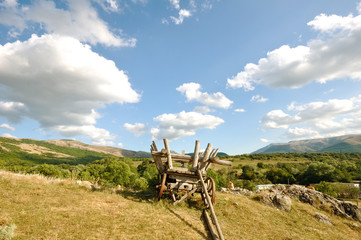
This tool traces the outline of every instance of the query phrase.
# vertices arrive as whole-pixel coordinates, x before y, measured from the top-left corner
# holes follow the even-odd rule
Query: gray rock
[[[321,213],[317,212],[314,216],[318,221],[332,226],[334,225],[329,219],[327,216]]]
[[[264,204],[275,207],[278,209],[286,211],[290,211],[292,206],[292,201],[290,197],[279,191],[268,191],[268,192],[264,194],[261,200]]]

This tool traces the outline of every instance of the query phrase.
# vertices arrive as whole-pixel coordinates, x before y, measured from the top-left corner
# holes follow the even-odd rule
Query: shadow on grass
[[[142,191],[122,190],[116,191],[116,193],[129,200],[137,202],[143,202],[150,203],[154,204],[157,200],[158,195],[155,190],[149,190]],[[207,235],[200,231],[196,228],[189,222],[179,214],[175,212],[172,208],[173,204],[172,205],[173,201],[169,194],[165,193],[162,197],[161,201],[164,201],[164,207],[172,214],[184,223],[193,230],[199,234],[201,239],[211,239],[211,236],[208,230],[208,228],[201,214],[200,216],[200,220],[207,232]],[[180,204],[186,207],[192,208],[202,211],[204,207],[202,200],[196,198],[191,197]]]
[[[211,239],[209,234],[207,230],[208,236],[204,234],[204,233],[200,231],[196,228],[190,223],[180,215],[174,211],[174,210],[167,206],[167,210],[173,214],[173,215],[179,219],[189,227],[196,232],[204,239]],[[203,222],[202,223],[206,230],[207,228],[204,221],[202,217],[199,219]]]
[[[140,191],[126,190],[119,190],[115,193],[118,194],[129,200],[131,200],[137,202],[144,202],[142,201],[150,202],[154,202],[155,196],[155,191],[149,190]]]

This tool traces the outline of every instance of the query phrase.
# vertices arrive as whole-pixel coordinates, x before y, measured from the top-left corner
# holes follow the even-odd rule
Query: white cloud
[[[180,138],[184,136],[190,136],[195,135],[195,131],[199,129],[214,129],[220,124],[224,122],[224,120],[220,118],[211,115],[207,115],[195,112],[187,112],[183,111],[175,114],[163,114],[158,116],[154,118],[154,121],[159,122],[159,126],[151,129],[151,133],[155,139],[160,139],[167,138],[170,140],[175,140]]]
[[[297,128],[290,128],[284,133],[284,137],[288,139],[308,139],[319,138],[321,137],[318,132],[312,129],[308,128],[308,129],[296,127]]]
[[[245,109],[239,108],[241,109],[236,109],[233,111],[238,112],[245,112]]]
[[[347,99],[331,99],[325,102],[312,102],[302,105],[296,105],[295,103],[291,103],[288,107],[288,111],[295,111],[294,115],[287,114],[281,110],[274,110],[269,112],[262,118],[261,123],[264,128],[269,129],[273,129],[282,128],[287,129],[283,136],[290,139],[326,137],[347,134],[353,134],[360,131],[361,127],[361,94],[360,96]]]
[[[169,1],[175,9],[179,9],[180,7],[180,0],[169,0]]]
[[[263,103],[268,101],[268,99],[263,97],[259,95],[255,95],[254,97],[253,95],[250,101],[252,102]]]
[[[11,125],[9,125],[5,123],[1,124],[0,125],[0,129],[5,129],[11,131],[15,131],[15,128],[10,126]]]
[[[215,110],[208,108],[210,107],[204,106],[196,106],[193,111],[199,113],[207,113],[212,112]]]
[[[114,139],[105,129],[99,129],[94,126],[97,118],[102,117],[94,110],[111,103],[131,103],[138,102],[140,97],[131,87],[126,74],[117,68],[114,62],[106,59],[93,52],[89,46],[81,43],[76,39],[57,35],[44,35],[40,37],[34,35],[28,40],[23,42],[18,41],[0,46],[0,82],[2,86],[1,97],[7,101],[0,102],[0,116],[5,117],[11,122],[17,122],[25,117],[33,119],[39,122],[41,128],[57,131],[67,136],[75,136],[83,133],[96,142]]]
[[[116,138],[116,136],[115,135],[111,135],[107,130],[100,128],[96,128],[95,126],[91,125],[54,125],[56,126],[51,126],[47,129],[58,132],[64,136],[67,137],[81,136],[82,135],[86,136],[91,140],[93,144],[100,145],[114,146],[115,144],[112,140]]]
[[[116,145],[120,148],[123,148],[124,147],[123,143],[119,143]]]
[[[260,141],[264,143],[269,143],[269,140],[264,138],[261,138]]]
[[[225,97],[223,93],[219,92],[211,94],[210,94],[206,92],[201,92],[201,85],[197,83],[192,82],[190,83],[186,83],[178,87],[176,90],[180,92],[186,96],[188,102],[189,101],[197,101],[211,107],[225,108],[225,109],[229,108],[233,101],[230,100],[226,97]]]
[[[245,66],[243,71],[231,78],[227,79],[228,86],[235,88],[243,88],[246,90],[253,90],[255,84],[262,84],[270,87],[277,88],[283,87],[288,88],[297,88],[313,81],[323,83],[327,81],[342,78],[361,79],[361,52],[354,49],[359,49],[359,44],[361,40],[361,15],[354,16],[351,14],[346,17],[321,14],[308,23],[314,30],[322,33],[319,38],[309,41],[306,46],[298,46],[293,48],[287,45],[281,47],[267,53],[267,57],[259,59],[258,64],[249,63]]]
[[[185,18],[188,18],[192,16],[191,12],[189,10],[185,9],[180,9],[178,13],[179,16],[177,17],[172,16],[170,17],[173,22],[177,25],[182,24]]]
[[[12,135],[8,133],[4,133],[3,135],[2,133],[2,137],[13,138],[17,139],[17,137]]]
[[[15,8],[14,7],[10,8],[0,9],[0,23],[14,27],[21,32],[26,28],[31,28],[35,23],[39,23],[43,29],[48,33],[54,33],[73,37],[83,42],[87,42],[94,45],[99,43],[108,46],[118,46],[116,47],[126,46],[135,47],[136,40],[133,38],[127,39],[113,33],[109,29],[106,23],[100,19],[95,8],[91,4],[89,0],[66,1],[68,9],[57,8],[54,1],[39,0],[30,5],[22,5]],[[114,1],[107,1],[113,9],[115,8]],[[10,32],[15,30],[13,28]]]
[[[168,24],[172,22],[177,25],[179,25],[183,23],[186,18],[189,18],[197,15],[197,12],[202,11],[207,11],[212,9],[214,0],[196,0],[198,1],[192,0],[181,0],[183,1],[177,0],[168,0],[171,6],[170,10],[174,11],[177,10],[178,17],[174,16],[166,17],[167,18],[162,18],[161,22],[164,24]]]
[[[119,12],[120,10],[120,8],[116,0],[92,0],[98,3],[105,11],[110,12]]]
[[[295,117],[290,116],[290,115],[285,113],[281,110],[273,110],[269,112],[262,118],[261,122],[262,124],[265,128],[275,129],[280,128],[288,128],[288,125],[294,123],[295,123]]]
[[[134,123],[136,124],[125,123],[124,126],[126,129],[128,131],[132,133],[136,136],[137,136],[137,137],[147,133],[147,127],[142,123]]]

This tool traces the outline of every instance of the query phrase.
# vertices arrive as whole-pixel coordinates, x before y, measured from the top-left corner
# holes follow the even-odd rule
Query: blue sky
[[[231,154],[249,153],[270,143],[361,133],[361,5],[359,1],[320,0],[316,1],[271,0],[92,0],[62,1],[42,0],[26,1],[6,0],[0,2],[0,136],[42,139],[70,138],[91,144],[108,145],[127,149],[148,151],[152,139],[161,144],[162,137],[170,139],[172,148],[177,151],[193,151],[194,140],[200,140],[202,149],[209,142],[222,151]]]

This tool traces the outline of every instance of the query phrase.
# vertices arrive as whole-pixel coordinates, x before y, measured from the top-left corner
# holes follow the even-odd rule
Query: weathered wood
[[[179,203],[183,201],[187,198],[192,194],[196,192],[194,191],[198,190],[195,188],[191,191],[189,191],[178,200],[173,203],[173,205],[177,205]]]
[[[199,151],[200,143],[197,139],[195,143],[195,148],[193,158],[192,167],[192,171],[196,171],[198,165],[199,157]]]
[[[232,162],[230,161],[224,160],[220,160],[219,157],[211,157],[209,160],[210,162],[222,165],[231,166],[232,164]]]
[[[185,162],[186,163],[190,163],[188,162],[192,161],[192,156],[187,155],[175,154],[171,154],[172,160],[177,161]],[[155,156],[167,158],[167,153],[165,152],[166,153],[160,152],[153,152],[152,155]],[[164,151],[166,151],[165,148]]]
[[[164,145],[167,152],[167,156],[168,168],[171,169],[173,168],[172,157],[170,151],[169,145],[168,143],[168,139],[163,139]]]
[[[209,209],[210,209],[212,218],[217,230],[219,238],[222,240],[224,240],[223,234],[219,224],[213,207],[212,202],[207,190],[207,186],[205,184],[203,179],[202,172],[199,170],[197,170],[198,176],[199,174],[200,181],[202,185],[206,199],[207,203],[208,201]]]
[[[210,232],[211,236],[213,240],[217,240],[219,239],[213,226],[213,224],[206,209],[204,209],[203,212],[203,216]]]
[[[212,148],[212,144],[210,143],[209,142],[205,151],[201,160],[201,163],[199,165],[199,170],[200,168],[203,172],[204,170],[204,169],[207,163],[207,161],[209,158]]]
[[[164,171],[165,173],[165,167],[160,157],[154,156],[153,155],[154,162],[156,166],[159,173],[162,174]]]
[[[211,154],[211,157],[215,157],[218,153],[219,152],[219,148],[217,148],[216,151]]]
[[[152,145],[154,149],[154,151],[158,152],[157,145],[156,147],[155,141],[152,141]]]

